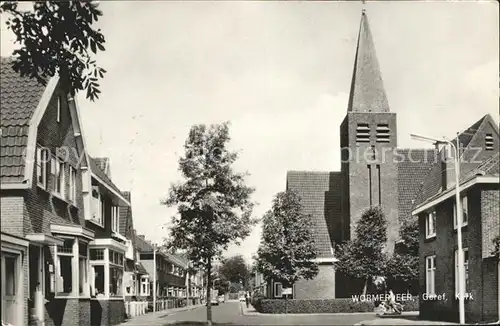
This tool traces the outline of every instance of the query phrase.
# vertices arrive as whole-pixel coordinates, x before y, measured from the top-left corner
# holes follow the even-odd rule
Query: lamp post
[[[156,244],[153,244],[153,313],[157,312],[156,311]]]
[[[464,256],[462,240],[462,228],[463,212],[461,207],[460,194],[460,186],[459,181],[460,169],[459,144],[458,133],[456,139],[456,145],[451,141],[447,139],[440,139],[429,137],[413,134],[410,136],[415,139],[434,143],[436,146],[440,144],[450,145],[454,149],[455,181],[456,211],[457,217],[457,232],[458,252],[457,256],[458,262],[458,288],[459,310],[459,316],[460,324],[465,324],[465,316],[464,301],[465,297],[464,290],[465,285]]]

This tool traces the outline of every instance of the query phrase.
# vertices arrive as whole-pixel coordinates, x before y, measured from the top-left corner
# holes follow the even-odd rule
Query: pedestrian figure
[[[246,307],[249,308],[249,297],[248,292],[245,292],[245,297]]]

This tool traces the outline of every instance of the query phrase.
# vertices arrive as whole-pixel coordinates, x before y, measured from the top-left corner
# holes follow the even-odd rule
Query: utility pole
[[[433,142],[436,146],[440,144],[449,145],[454,151],[455,181],[456,212],[457,216],[457,236],[458,248],[457,252],[458,274],[458,290],[459,312],[459,316],[460,324],[465,324],[465,307],[464,303],[465,297],[465,276],[464,255],[462,239],[462,231],[463,211],[461,205],[459,177],[460,179],[460,156],[459,133],[457,133],[456,140],[456,144],[449,140],[445,139],[439,139],[412,134],[411,137],[418,140],[429,141]]]
[[[156,243],[154,243],[153,246],[153,311],[155,314],[156,310],[156,284],[157,286],[156,277],[156,270],[157,266],[156,261]]]

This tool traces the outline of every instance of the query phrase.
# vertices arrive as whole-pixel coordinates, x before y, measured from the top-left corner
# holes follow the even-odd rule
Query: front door
[[[1,283],[2,305],[1,312],[2,310],[2,321],[4,321],[14,325],[18,325],[18,304],[20,304],[17,299],[19,279],[19,268],[18,264],[19,260],[19,255],[8,253],[2,251],[1,260]]]

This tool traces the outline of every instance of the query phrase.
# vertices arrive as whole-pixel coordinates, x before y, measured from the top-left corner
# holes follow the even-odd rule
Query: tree
[[[280,282],[286,287],[292,287],[299,279],[312,279],[318,274],[318,266],[315,261],[316,257],[316,250],[311,225],[313,225],[312,216],[303,213],[300,196],[295,191],[278,192],[273,201],[272,208],[264,215],[263,220],[261,241],[257,253],[257,260],[258,270],[263,274],[266,279],[271,279]]]
[[[343,243],[337,246],[336,254],[338,261],[335,263],[336,269],[344,274],[355,278],[364,280],[364,285],[362,293],[366,294],[369,282],[378,276],[385,275],[385,271],[387,259],[386,255],[383,251],[387,240],[387,222],[384,213],[380,207],[373,207],[364,212],[356,226],[354,239]]]
[[[74,96],[77,91],[86,90],[86,97],[93,101],[98,98],[100,92],[99,88],[98,79],[103,77],[105,70],[97,65],[92,55],[104,50],[105,39],[100,29],[95,30],[92,26],[103,15],[95,1],[53,1],[33,2],[32,10],[22,10],[18,8],[18,1],[5,1],[0,4],[0,14],[7,13],[6,25],[16,36],[15,43],[19,43],[21,47],[13,52],[12,68],[21,75],[36,79],[45,86],[49,78],[58,73],[63,80],[67,92]]]
[[[245,174],[233,172],[232,164],[237,160],[238,154],[226,148],[230,139],[228,122],[220,125],[196,125],[192,127],[185,143],[185,155],[179,159],[179,168],[185,181],[171,185],[169,195],[161,204],[177,207],[177,214],[172,217],[172,224],[170,230],[169,247],[184,250],[190,261],[197,267],[202,268],[207,276],[207,282],[209,286],[207,290],[207,321],[210,326],[212,322],[210,296],[210,287],[212,283],[212,260],[220,258],[223,251],[227,249],[229,244],[233,242],[239,245],[241,240],[249,235],[252,228],[257,222],[251,215],[254,204],[250,199],[254,189],[245,185]]]
[[[237,255],[223,260],[219,270],[220,275],[226,280],[232,283],[239,283],[246,287],[248,283],[250,276],[250,271],[249,271],[245,260],[242,255]]]
[[[418,222],[415,220],[404,222],[400,231],[401,239],[403,243],[403,251],[394,253],[387,263],[387,277],[388,281],[397,285],[402,286],[414,293],[418,292],[419,270],[419,235]]]

